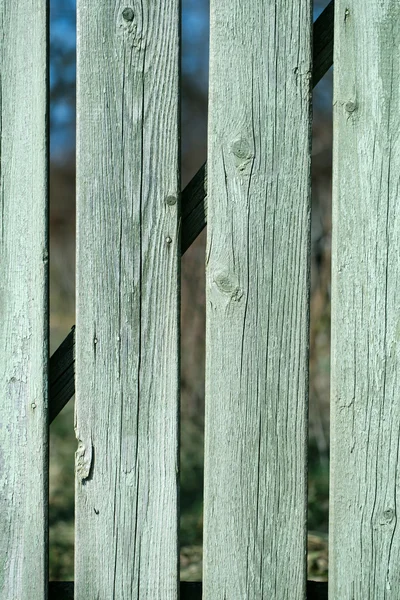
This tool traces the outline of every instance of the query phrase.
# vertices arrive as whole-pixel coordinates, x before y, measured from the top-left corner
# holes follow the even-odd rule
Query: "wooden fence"
[[[208,162],[180,195],[179,162],[179,81],[180,1],[116,3],[78,0],[77,173],[77,326],[48,361],[48,19],[46,2],[39,0],[1,0],[1,92],[0,433],[0,600],[54,598],[167,600],[178,599],[237,600],[327,598],[327,585],[306,581],[307,431],[310,233],[311,90],[332,63],[333,5],[329,5],[313,27],[311,2],[220,0],[211,1],[209,140]],[[400,210],[398,206],[400,167],[400,4],[393,0],[335,0],[332,317],[330,553],[329,596],[333,600],[400,599],[400,537],[396,522],[399,494]],[[179,584],[178,501],[179,465],[179,259],[208,221],[206,262],[207,318],[206,414],[203,584]],[[48,426],[76,390],[76,506],[75,583],[48,583]]]

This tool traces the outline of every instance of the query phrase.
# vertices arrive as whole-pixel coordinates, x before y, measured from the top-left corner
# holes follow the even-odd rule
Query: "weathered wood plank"
[[[0,49],[0,348],[0,598],[6,600],[42,600],[47,597],[48,579],[47,553],[48,459],[48,212],[47,71],[47,2],[22,0],[18,2],[3,0],[0,5],[1,40]]]
[[[205,162],[200,169],[182,192],[182,254],[186,251],[201,232],[207,224],[207,165]],[[315,87],[333,64],[333,41],[334,1],[330,2],[314,23],[313,28],[313,48],[312,85]]]
[[[134,1],[129,5],[89,0],[78,0],[77,175],[77,317],[76,340],[76,433],[79,441],[76,457],[76,502],[75,599],[97,598],[175,600],[178,595],[178,497],[179,267],[180,263],[179,230],[179,34],[180,20],[178,0],[155,3],[148,0]]]
[[[181,253],[184,254],[206,225],[207,216],[207,185],[206,164],[204,164],[185,188],[182,193],[182,220]],[[333,2],[332,0],[314,23],[313,76],[313,87],[317,84],[331,66],[333,62]],[[65,384],[65,389],[58,391],[55,406],[50,415],[51,422],[74,394],[74,370],[72,346],[73,342],[73,332],[70,333],[51,358],[51,371],[59,372],[60,368],[57,364],[62,361]],[[50,399],[53,403],[53,385],[51,381]]]
[[[312,2],[244,2],[240,0],[212,0],[210,10],[210,79],[208,179],[208,235],[206,259],[207,322],[204,535],[204,599],[304,599],[306,592],[306,474],[309,308],[310,186]]]
[[[186,251],[201,232],[207,224],[207,165],[205,162],[200,169],[182,192],[182,254]],[[332,0],[316,20],[313,26],[313,48],[312,85],[315,87],[333,64],[333,40],[334,2]]]
[[[333,64],[333,52],[334,30],[334,1],[332,0],[315,21],[313,28],[313,75],[312,82],[314,88]]]
[[[400,102],[400,4],[391,0],[376,2],[337,0],[335,8],[333,207],[332,306],[330,563],[330,597],[334,600],[394,599],[400,596],[400,534],[397,523],[400,500],[399,447],[400,415],[399,391],[400,371],[400,325],[399,314],[400,264],[400,221],[399,198],[400,149],[399,136]]]

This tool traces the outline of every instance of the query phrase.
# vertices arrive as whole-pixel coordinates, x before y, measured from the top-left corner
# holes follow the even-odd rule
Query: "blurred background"
[[[309,578],[323,580],[327,579],[328,559],[327,554],[329,458],[330,298],[331,216],[332,76],[331,70],[314,90],[313,158],[312,173],[312,265],[309,445]],[[51,354],[58,347],[75,322],[75,139],[76,11],[75,0],[51,0],[50,61],[51,92],[50,257],[50,300]],[[205,236],[205,231],[182,258],[182,291],[181,502],[181,580],[201,580],[205,340],[205,281],[204,266]],[[182,0],[182,187],[186,185],[206,159],[209,5],[207,0]],[[73,580],[74,492],[74,454],[77,446],[73,427],[74,405],[73,398],[51,426],[50,457],[50,580]],[[315,19],[328,2],[315,1],[314,14]]]

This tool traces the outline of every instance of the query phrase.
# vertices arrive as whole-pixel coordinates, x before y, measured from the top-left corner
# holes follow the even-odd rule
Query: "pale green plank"
[[[306,464],[308,359],[310,199],[310,115],[312,14],[310,2],[211,0],[211,22],[208,186],[207,301],[207,342],[205,472],[204,594],[205,600],[305,599],[306,594]]]
[[[47,598],[48,569],[47,564],[48,442],[48,303],[47,166],[47,125],[46,2],[3,0],[0,5],[0,312],[0,600],[42,600]]]
[[[183,255],[206,225],[207,203],[207,185],[206,164],[204,164],[181,193],[182,210],[181,251]],[[50,420],[53,420],[62,409],[74,393],[74,358],[72,353],[74,333],[71,331],[57,350],[52,356],[50,361],[51,379],[50,399],[51,403]],[[313,28],[313,86],[315,86],[332,65],[333,55],[333,16],[334,10],[332,0],[315,22]]]
[[[400,148],[400,3],[390,0],[374,2],[336,0],[335,22],[334,149],[332,295],[331,464],[330,580],[330,598],[334,600],[375,600],[400,598],[400,534],[397,523],[400,498],[399,455],[400,425],[399,367],[400,351],[400,221],[399,198]]]
[[[91,0],[78,0],[77,255],[76,402],[76,432],[79,443],[76,458],[76,504],[75,599],[109,599],[172,600],[178,597],[178,415],[179,233],[179,0],[156,3],[145,0],[127,5]]]

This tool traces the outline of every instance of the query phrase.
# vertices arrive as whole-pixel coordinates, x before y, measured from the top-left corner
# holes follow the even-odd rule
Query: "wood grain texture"
[[[207,224],[207,164],[205,162],[182,192],[182,238],[181,245],[183,254],[190,246]],[[313,26],[313,47],[312,84],[314,88],[333,64],[334,13],[334,1],[331,1],[316,20]]]
[[[179,146],[179,0],[156,3],[144,0],[125,3],[78,0],[77,161],[77,317],[76,340],[76,432],[78,443],[76,458],[76,505],[75,600],[106,599],[176,600],[178,593],[178,491],[179,273],[180,257],[179,234],[180,215]]]
[[[207,167],[206,162],[199,170],[182,192],[181,200],[182,208],[181,254],[184,254],[206,225],[207,219]],[[53,355],[50,362],[52,372],[57,373],[62,372],[63,386],[60,379],[56,378],[51,383],[50,395],[51,405],[50,418],[51,422],[74,394],[74,368],[72,348],[73,342],[73,332],[71,332]],[[317,84],[333,63],[333,26],[334,4],[332,0],[315,22],[313,28],[313,87]]]
[[[306,470],[309,320],[311,53],[312,15],[310,2],[244,2],[240,0],[212,0],[210,30],[210,75],[208,181],[208,235],[206,259],[207,327],[204,534],[204,600],[304,599],[306,591]]]
[[[0,4],[0,299],[0,596],[1,600],[47,599],[48,577],[47,557],[48,455],[48,237],[47,231],[48,205],[47,76],[47,11],[45,2],[34,0],[17,2],[4,0]]]
[[[334,600],[399,599],[400,581],[400,533],[397,524],[400,496],[399,451],[400,409],[399,396],[400,366],[400,221],[399,198],[400,148],[399,134],[400,96],[400,3],[390,0],[372,2],[335,0],[335,32],[333,198],[331,425],[330,597]]]
[[[182,254],[184,254],[204,228],[207,222],[207,166],[205,162],[183,191],[182,194],[182,224],[181,247]]]

